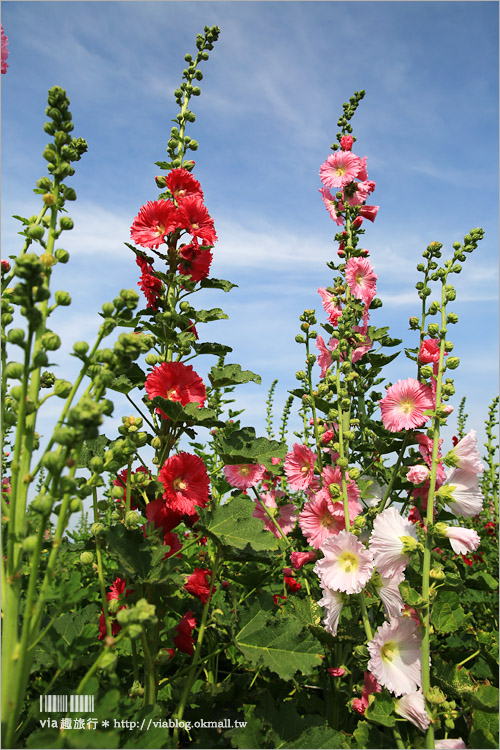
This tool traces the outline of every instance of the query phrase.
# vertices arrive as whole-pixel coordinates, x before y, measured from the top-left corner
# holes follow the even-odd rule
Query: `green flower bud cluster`
[[[157,620],[157,617],[155,613],[155,607],[153,604],[149,604],[145,598],[138,600],[135,606],[122,609],[117,613],[116,618],[120,625],[127,626],[134,624],[143,625],[148,624],[156,624]]]
[[[353,116],[360,102],[364,98],[365,94],[364,89],[359,91],[355,91],[353,96],[350,97],[349,102],[345,102],[343,105],[343,113],[336,124],[339,127],[343,130],[335,135],[340,144],[340,138],[347,133],[352,133],[352,127],[349,123]],[[336,150],[339,146],[336,143],[331,146],[331,150]]]

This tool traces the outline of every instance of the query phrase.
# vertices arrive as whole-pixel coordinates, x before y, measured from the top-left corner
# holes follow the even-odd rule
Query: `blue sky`
[[[221,36],[203,70],[202,95],[192,103],[198,119],[189,132],[200,143],[195,170],[219,235],[211,274],[239,284],[230,294],[207,292],[203,304],[223,307],[230,320],[199,327],[201,340],[225,342],[235,350],[229,359],[261,374],[263,385],[240,386],[238,405],[247,409],[242,421],[264,432],[266,393],[274,377],[279,379],[276,402],[279,413],[289,389],[295,387],[294,373],[303,366],[303,350],[294,341],[303,308],[316,308],[324,321],[317,287],[329,285],[331,273],[324,264],[335,255],[334,228],[319,195],[318,169],[330,151],[342,105],[357,88],[367,91],[353,121],[357,154],[368,157],[368,176],[378,184],[372,200],[381,207],[375,223],[366,227],[365,243],[379,277],[378,292],[385,305],[372,319],[411,346],[416,343],[406,321],[419,311],[416,264],[429,241],[440,240],[448,249],[472,227],[483,226],[487,236],[457,279],[456,311],[461,320],[450,333],[462,363],[456,374],[455,407],[466,394],[469,425],[481,432],[488,405],[498,389],[498,6],[497,2],[160,2],[2,2],[2,22],[9,39],[9,70],[2,80],[2,258],[22,247],[11,214],[32,215],[40,204],[30,190],[45,168],[41,153],[48,140],[42,129],[47,88],[57,84],[68,90],[77,135],[84,137],[90,146],[71,179],[79,197],[71,212],[76,228],[65,235],[63,246],[72,253],[70,264],[56,268],[55,283],[72,294],[74,304],[52,320],[68,350],[75,339],[91,338],[98,325],[97,312],[103,302],[137,283],[137,266],[123,243],[129,240],[129,227],[141,205],[157,196],[154,161],[166,158],[165,148],[176,107],[172,93],[181,80],[184,53],[193,52],[195,36],[206,25],[220,25]],[[391,380],[415,376],[414,365],[401,355],[386,373]],[[68,377],[67,363],[57,375]],[[131,411],[125,404],[116,417]],[[453,434],[455,422],[452,416],[448,435]]]

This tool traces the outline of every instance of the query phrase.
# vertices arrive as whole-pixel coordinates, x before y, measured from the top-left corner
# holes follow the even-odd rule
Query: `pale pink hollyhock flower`
[[[326,188],[322,188],[318,190],[321,194],[325,207],[333,221],[335,221],[338,226],[344,225],[344,217],[337,211],[342,211],[344,207],[341,203],[335,203],[333,196],[330,191]]]
[[[418,465],[414,465],[409,468],[407,475],[407,479],[414,484],[420,484],[425,481],[429,476],[430,472],[427,466]]]
[[[414,429],[423,425],[431,418],[422,412],[434,408],[431,388],[412,378],[403,381],[400,380],[388,388],[386,395],[379,403],[381,408],[382,420],[385,427],[392,432],[399,432],[405,429]]]
[[[426,731],[430,723],[430,718],[425,707],[425,703],[422,691],[418,690],[403,695],[400,699],[396,700],[395,712],[410,722],[423,731]]]
[[[435,740],[435,746],[436,750],[466,750],[466,745],[462,739],[463,738],[457,738],[455,739],[449,739]]]
[[[317,549],[324,543],[329,536],[337,534],[346,527],[343,516],[334,515],[332,512],[331,503],[325,493],[319,497],[319,493],[310,500],[305,503],[303,508],[299,515],[299,525],[303,533],[307,540],[308,544]]]
[[[284,470],[291,489],[296,490],[304,490],[309,486],[314,476],[314,464],[318,456],[310,450],[307,446],[295,443],[292,450],[287,455],[284,462]]]
[[[345,135],[341,137],[340,142],[341,149],[344,151],[351,151],[354,141],[354,140],[353,136],[349,135]]]
[[[256,485],[263,478],[265,471],[265,467],[258,464],[242,464],[240,465],[228,465],[224,466],[223,470],[226,480],[230,485],[239,489],[244,490]]]
[[[467,435],[462,438],[450,452],[451,456],[455,462],[455,468],[477,473],[483,473],[484,469],[477,446],[476,430],[471,429]]]
[[[445,499],[452,513],[456,516],[461,516],[472,517],[478,515],[482,509],[483,501],[483,497],[479,485],[478,475],[476,473],[456,468],[447,475],[447,481],[445,486],[449,487],[451,491],[451,499],[448,497]]]
[[[345,277],[351,291],[355,298],[361,300],[368,306],[376,295],[376,281],[378,277],[369,261],[366,258],[356,257],[348,260],[346,264],[345,273]]]
[[[333,294],[328,292],[325,288],[318,288],[318,292],[321,296],[323,308],[328,316],[329,322],[336,326],[340,317],[342,314],[342,310],[341,306],[337,304],[336,298]]]
[[[403,553],[404,544],[400,537],[409,536],[417,541],[417,535],[412,524],[400,514],[396,508],[392,506],[376,516],[370,538],[370,549],[373,553],[376,567],[381,576],[390,578],[401,574],[404,570],[409,561],[409,556]]]
[[[449,540],[452,548],[456,554],[466,554],[469,552],[474,552],[478,547],[480,543],[480,538],[477,532],[473,529],[452,526],[448,526],[444,533]]]
[[[397,696],[412,692],[421,687],[421,639],[414,623],[411,619],[395,617],[378,628],[373,639],[367,645],[370,656],[368,667],[380,684]]]
[[[316,558],[316,553],[312,551],[305,552],[295,551],[290,552],[290,557],[292,565],[296,570],[300,570],[306,563],[314,561]]]
[[[359,212],[359,216],[356,218],[365,218],[373,222],[375,219],[379,209],[379,206],[365,205],[360,207]]]
[[[371,577],[374,565],[372,552],[361,543],[358,538],[346,530],[342,530],[336,535],[326,539],[321,548],[325,558],[318,560],[313,571],[318,575],[323,585],[338,591],[343,591],[349,594],[360,593]]]
[[[344,602],[342,595],[339,592],[329,588],[322,583],[320,583],[323,593],[323,597],[316,603],[325,608],[325,616],[323,622],[326,631],[336,637],[339,618]]]
[[[369,481],[369,485],[363,492],[362,502],[368,507],[376,507],[382,499],[384,497],[387,490],[387,485],[382,485],[372,477],[368,475],[361,475],[360,480]]]
[[[276,498],[285,494],[271,491],[260,496],[265,506],[275,513],[274,517],[276,521],[285,535],[291,532],[295,524],[295,509],[292,504],[288,504],[278,507],[277,505]],[[257,500],[255,500],[255,508],[252,515],[264,522],[265,528],[275,535],[278,539],[282,536],[265,511]]]
[[[439,362],[440,352],[440,340],[430,338],[422,341],[418,358],[421,363],[424,364]]]
[[[322,183],[328,188],[341,188],[348,184],[358,177],[361,165],[361,161],[359,157],[349,152],[342,151],[334,153],[327,157],[326,161],[320,167],[319,175]]]
[[[5,35],[3,25],[1,25],[1,73],[4,74],[6,73],[9,66],[7,62],[8,54],[8,37]]]
[[[322,336],[318,335],[316,339],[316,346],[319,352],[317,360],[318,364],[320,368],[320,377],[324,378],[328,369],[332,363],[331,348],[327,347]],[[329,340],[332,342],[333,338]]]
[[[377,583],[378,594],[383,604],[385,610],[389,618],[400,616],[402,613],[404,606],[399,588],[399,584],[404,578],[404,573],[401,573],[391,578],[380,576],[381,583],[379,587]]]

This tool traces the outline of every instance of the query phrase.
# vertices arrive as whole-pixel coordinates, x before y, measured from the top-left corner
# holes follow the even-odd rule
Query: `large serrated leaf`
[[[232,347],[212,342],[200,342],[202,343],[195,342],[193,347],[198,354],[212,354],[220,357],[224,355],[233,351]]]
[[[396,719],[394,715],[394,699],[383,693],[374,693],[373,696],[374,699],[366,709],[364,715],[366,719],[373,722],[387,727],[391,727],[395,725]]]
[[[251,611],[242,628],[235,637],[235,645],[251,663],[267,667],[281,678],[287,680],[292,679],[298,670],[303,676],[310,674],[321,662],[317,640],[305,630],[302,622],[293,616],[286,615],[281,619],[259,609]]]
[[[271,458],[285,458],[287,451],[286,443],[273,440],[263,437],[256,438],[255,428],[249,427],[245,427],[232,433],[227,437],[221,436],[219,439],[219,454],[224,463],[228,464],[251,463],[259,463],[264,465],[268,468],[272,467]]]
[[[243,370],[239,364],[229,364],[222,367],[212,367],[208,376],[213,388],[219,388],[246,383],[251,381],[261,384],[261,377],[249,370]]]
[[[127,370],[127,374],[122,374],[115,378],[108,387],[112,390],[119,392],[126,395],[135,387],[143,387],[146,379],[146,375],[140,367],[136,363],[132,363]]]
[[[98,438],[85,441],[80,451],[77,466],[80,468],[85,468],[90,469],[90,460],[96,456],[103,458],[108,442],[108,438],[104,435],[100,435]]]
[[[237,287],[238,285],[224,279],[206,278],[201,280],[200,284],[200,288],[213,289],[219,289],[225,292],[229,292],[233,288]]]
[[[441,591],[437,600],[433,606],[431,618],[431,623],[437,631],[446,633],[453,632],[459,628],[466,618],[465,612],[461,606],[458,594],[454,591]]]
[[[152,399],[152,405],[160,409],[170,419],[175,423],[182,422],[191,425],[197,425],[207,427],[224,427],[224,423],[217,419],[215,411],[204,407],[200,407],[194,402],[190,403],[183,407],[180,402],[173,401],[157,396]]]
[[[253,516],[255,505],[248,497],[239,496],[222,505],[217,507],[209,521],[199,524],[209,535],[225,547],[233,547],[239,550],[245,551],[249,548],[255,552],[274,550],[278,550],[279,546],[276,537],[263,527],[262,522]]]

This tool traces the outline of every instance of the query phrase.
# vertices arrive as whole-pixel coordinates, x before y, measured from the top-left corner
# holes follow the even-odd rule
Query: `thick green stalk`
[[[393,487],[398,473],[399,467],[403,458],[406,447],[407,434],[405,434],[397,459],[392,472],[390,481],[381,503],[378,509],[378,513],[381,513],[384,509],[387,501],[390,496]]]
[[[104,579],[102,557],[102,553],[101,549],[102,543],[100,538],[96,538],[96,556],[97,560],[98,576],[101,592],[102,603],[106,629],[106,633],[109,638],[112,634],[112,631],[108,608],[105,582]],[[94,523],[98,523],[99,517],[97,502],[97,492],[96,488],[93,488],[93,501]]]
[[[145,688],[144,701],[144,706],[154,705],[156,698],[156,681],[155,670],[150,651],[146,633],[144,629],[141,635],[144,657],[144,684]]]
[[[346,457],[344,450],[344,438],[343,434],[344,430],[344,417],[341,404],[340,389],[340,358],[337,362],[336,380],[337,390],[338,422],[339,456],[341,461],[343,464]],[[349,533],[351,529],[349,514],[348,499],[347,485],[344,468],[341,468],[341,489],[344,509],[345,523],[345,528]]]
[[[315,397],[312,382],[312,366],[309,362],[309,334],[307,331],[306,340],[306,351],[307,373],[307,378],[309,389],[309,393],[311,400],[311,404],[313,419],[314,435],[316,444],[318,468],[320,473],[322,472],[322,447],[319,435],[315,403]]]
[[[254,486],[253,489],[258,501],[268,517],[275,526],[279,532],[282,537],[288,544],[289,542],[286,535],[281,528],[275,518],[271,513],[269,509],[262,500],[258,492]]]

